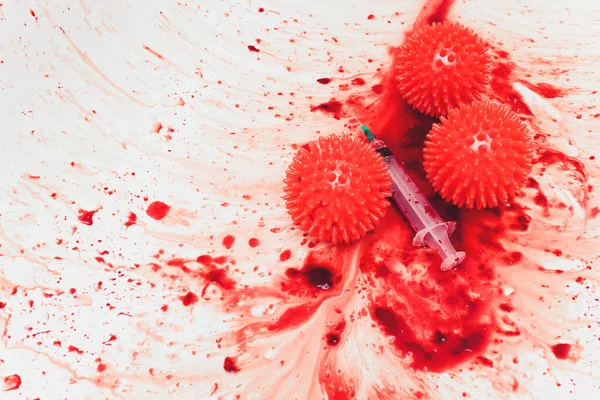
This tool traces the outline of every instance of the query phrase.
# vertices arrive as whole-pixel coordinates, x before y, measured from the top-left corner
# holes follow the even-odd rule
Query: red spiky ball
[[[477,208],[495,207],[502,203],[506,203],[524,184],[532,168],[532,153],[531,140],[527,128],[507,106],[489,102],[477,102],[472,105],[450,110],[447,118],[442,117],[440,123],[434,124],[425,141],[424,154],[424,167],[428,179],[436,191],[446,200],[460,207]]]
[[[479,99],[487,83],[491,67],[491,59],[484,41],[471,30],[458,23],[444,22],[422,27],[411,34],[398,51],[396,62],[396,78],[400,92],[407,102],[422,113],[434,116],[447,115],[448,110]]]
[[[390,196],[391,178],[382,157],[362,138],[353,139],[347,135],[340,136],[332,135],[309,143],[300,149],[287,169],[284,190],[287,209],[293,220],[299,227],[310,235],[324,241],[348,243],[358,239],[374,229],[390,203],[386,198]]]

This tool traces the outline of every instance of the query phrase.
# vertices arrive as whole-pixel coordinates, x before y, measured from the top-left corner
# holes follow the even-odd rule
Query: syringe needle
[[[392,182],[392,198],[408,221],[416,233],[412,244],[419,247],[426,245],[435,250],[442,260],[441,269],[445,271],[453,269],[460,265],[467,255],[463,251],[457,252],[451,242],[449,237],[453,232],[457,223],[453,221],[444,222],[426,197],[407,173],[384,142],[376,138],[373,134],[357,117],[349,106],[344,102],[354,117],[361,125],[361,129],[378,153],[380,153],[388,166]]]

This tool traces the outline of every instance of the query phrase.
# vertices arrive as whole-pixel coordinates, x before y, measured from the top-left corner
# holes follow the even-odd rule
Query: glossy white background
[[[238,285],[268,283],[287,266],[276,261],[282,248],[293,249],[290,265],[301,261],[306,248],[299,248],[300,233],[292,229],[280,196],[285,169],[294,152],[291,146],[324,134],[345,131],[341,122],[310,111],[310,107],[340,95],[336,87],[316,84],[318,78],[350,79],[360,74],[370,85],[378,82],[377,68],[388,66],[387,46],[399,44],[424,5],[419,1],[265,1],[261,2],[203,1],[4,1],[0,7],[0,299],[8,305],[0,312],[0,379],[17,373],[23,381],[19,389],[2,393],[2,399],[209,398],[217,381],[219,389],[211,398],[241,398],[318,399],[323,395],[314,377],[326,311],[317,314],[307,325],[256,343],[257,366],[235,375],[224,374],[222,366],[233,345],[217,347],[215,340],[244,322],[229,319],[216,302],[202,302],[193,308],[181,306],[179,298],[193,282],[171,282],[148,268],[161,248],[168,257],[194,258],[205,252],[235,256]],[[375,398],[367,389],[382,379],[404,389],[421,384],[433,398],[457,398],[466,390],[475,398],[594,398],[600,377],[593,367],[600,359],[597,271],[587,272],[591,289],[566,285],[556,276],[520,275],[520,271],[505,272],[506,290],[515,292],[528,338],[510,351],[519,351],[522,364],[502,367],[495,373],[468,372],[453,378],[448,375],[420,375],[400,370],[391,357],[374,358],[368,345],[386,341],[359,323],[354,326],[339,365],[362,382],[360,398]],[[534,124],[551,136],[551,145],[586,162],[588,184],[597,187],[598,161],[588,160],[598,151],[600,128],[598,103],[600,52],[600,2],[514,0],[492,3],[485,0],[458,0],[449,17],[472,28],[492,44],[508,51],[518,66],[516,75],[531,82],[546,82],[565,89],[566,97],[543,100],[516,83],[535,115]],[[598,268],[599,221],[588,217],[570,172],[556,170],[541,181],[547,195],[573,206],[573,214],[554,219],[534,214],[534,231],[518,243],[548,268],[578,271],[584,259]],[[558,362],[546,347],[560,338],[574,344],[579,362]],[[555,289],[555,298],[533,312],[539,278]],[[167,218],[157,222],[144,213],[149,202],[160,200],[172,206]],[[538,249],[548,245],[569,250],[572,260],[550,258]],[[78,222],[78,209],[97,210],[92,227]],[[285,368],[268,362],[274,351],[289,354]],[[237,237],[232,252],[225,252],[220,242],[227,233]],[[509,394],[512,374],[519,377],[520,390]],[[123,225],[132,211],[139,222],[128,229]],[[251,236],[262,241],[256,249],[246,245]],[[587,208],[599,203],[591,192]],[[548,226],[563,226],[560,236]],[[99,358],[108,368],[98,373]],[[73,345],[83,352],[67,351]],[[159,310],[168,303],[168,314]],[[251,44],[261,52],[248,51]]]

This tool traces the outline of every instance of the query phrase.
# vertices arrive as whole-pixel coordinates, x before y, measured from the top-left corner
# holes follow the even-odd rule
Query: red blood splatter
[[[506,63],[499,63],[492,71],[491,83],[490,84],[497,100],[511,107],[516,113],[528,115],[533,115],[531,111],[523,100],[521,95],[513,89],[510,79],[514,68],[514,64]]]
[[[335,333],[330,333],[326,335],[326,340],[328,345],[333,346],[337,346],[338,343],[339,345],[340,338],[339,334]]]
[[[563,90],[557,88],[549,84],[545,83],[539,83],[534,86],[534,87],[539,94],[544,97],[549,99],[551,98],[555,98],[564,96]]]
[[[311,265],[306,267],[301,271],[294,268],[290,268],[286,271],[286,275],[292,279],[302,277],[307,285],[323,290],[329,290],[334,286],[333,275],[331,271],[327,267]]]
[[[325,339],[328,345],[332,346],[336,346],[339,344],[340,340],[340,336],[344,329],[346,325],[346,321],[344,320],[338,324],[326,335]]]
[[[427,21],[428,24],[439,23],[444,22],[447,18],[447,16],[455,0],[439,0],[438,3],[437,8],[433,10]]]
[[[552,346],[552,350],[557,359],[561,359],[563,360],[568,358],[572,346],[569,344],[561,343],[556,345]]]
[[[554,164],[561,164],[566,169],[572,169],[578,172],[580,175],[581,180],[585,180],[587,177],[587,175],[584,164],[579,160],[575,158],[568,156],[561,152],[553,150],[547,149],[539,154],[538,158],[533,161],[536,163],[540,163],[546,166]]]
[[[2,302],[0,302],[0,309],[4,309],[6,307],[6,303]]]
[[[331,99],[329,102],[323,103],[316,106],[311,106],[311,112],[320,111],[332,115],[336,119],[341,119],[341,115],[340,113],[342,109],[343,104],[335,99]]]
[[[79,213],[78,220],[82,223],[89,226],[93,225],[93,218],[95,214],[98,210],[87,211],[82,209],[79,209]]]
[[[106,364],[100,363],[99,363],[97,367],[97,371],[101,373],[102,372],[107,368]]]
[[[248,49],[253,52],[260,52],[260,50],[254,46],[252,45],[248,45]]]
[[[286,261],[289,259],[290,259],[292,252],[291,254],[291,250],[285,250],[280,254],[279,258],[282,262]]]
[[[83,351],[76,347],[71,345],[68,346],[68,351],[70,352],[74,352],[78,354],[83,354]]]
[[[197,258],[197,262],[205,265],[209,265],[213,262],[213,258],[209,255],[202,255],[198,257]]]
[[[390,337],[398,355],[408,360],[413,369],[439,372],[454,368],[464,362],[482,355],[490,341],[491,336],[496,330],[494,300],[497,295],[494,269],[521,261],[522,254],[506,251],[502,243],[506,237],[512,235],[511,224],[521,229],[528,229],[530,219],[523,210],[515,206],[482,211],[459,209],[445,202],[438,197],[425,177],[422,165],[422,151],[424,139],[435,119],[419,114],[404,101],[397,88],[394,78],[391,74],[381,82],[382,92],[377,109],[360,110],[360,102],[357,106],[357,114],[364,116],[365,122],[397,154],[402,154],[403,165],[419,187],[431,200],[433,206],[444,219],[458,221],[457,229],[451,239],[457,248],[469,254],[461,266],[450,274],[440,271],[440,259],[431,250],[411,247],[414,232],[396,207],[390,208],[377,229],[364,240],[365,251],[360,260],[360,268],[364,281],[375,289],[368,295],[371,305],[368,313],[385,335]],[[403,270],[402,279],[392,272],[393,268]],[[496,260],[505,260],[506,264],[499,264]]]
[[[236,284],[234,280],[228,276],[227,271],[224,269],[215,267],[211,267],[209,270],[201,273],[201,276],[210,283],[215,283],[225,290],[230,290],[234,289]],[[202,296],[204,296],[209,285],[208,284],[203,287]]]
[[[476,359],[483,365],[489,367],[493,367],[494,365],[493,361],[485,357],[481,356],[480,356]]]
[[[130,212],[128,218],[128,220],[123,224],[127,227],[129,227],[135,224],[136,224],[137,218],[136,214],[132,212]]]
[[[432,338],[419,338],[416,331],[411,327],[403,316],[390,308],[376,307],[372,310],[372,314],[386,334],[394,338],[394,344],[404,356],[412,355],[411,368],[436,372],[440,372],[454,366],[480,352],[485,348],[489,337],[488,326],[481,324],[481,326],[473,326],[466,332],[458,334],[453,331],[441,331],[445,326],[440,325]],[[478,306],[474,301],[471,305],[475,310]]]
[[[257,247],[260,243],[260,241],[256,238],[251,238],[248,243],[250,247]]]
[[[259,12],[261,13],[265,11],[264,8],[260,7],[258,10],[258,12]]]
[[[369,14],[371,15],[368,15],[367,19],[370,20],[376,19],[375,18],[375,16],[373,14]]]
[[[548,209],[548,200],[546,196],[540,191],[534,198],[534,202],[539,206],[545,209]]]
[[[230,373],[236,373],[240,371],[240,369],[237,365],[237,361],[235,358],[231,357],[225,357],[223,366],[224,370]]]
[[[22,382],[20,376],[16,374],[11,375],[7,376],[4,379],[4,391],[11,391],[20,388]]]
[[[317,79],[317,82],[321,83],[321,84],[325,85],[331,82],[332,80],[329,78],[319,78],[321,79]]]
[[[590,210],[590,216],[591,218],[595,218],[599,213],[600,215],[600,209],[599,207],[595,207]]]
[[[160,54],[153,50],[149,47],[145,45],[143,45],[143,47],[144,49],[152,54],[161,60],[165,58]]]
[[[235,241],[235,237],[231,235],[226,235],[228,236],[225,236],[222,242],[222,245],[227,249],[231,249]]]
[[[372,91],[376,94],[382,94],[384,90],[384,89],[383,85],[379,84],[377,84],[371,87]]]
[[[189,306],[195,304],[199,299],[197,295],[191,292],[189,292],[184,295],[180,297],[181,300],[184,306]]]
[[[351,81],[352,85],[359,86],[361,86],[365,84],[365,80],[362,78],[356,78]]]
[[[162,220],[168,213],[171,207],[163,202],[159,201],[153,201],[148,207],[146,211],[147,215],[156,220]]]
[[[162,123],[158,122],[154,124],[153,131],[154,133],[158,133],[162,130],[163,126]]]

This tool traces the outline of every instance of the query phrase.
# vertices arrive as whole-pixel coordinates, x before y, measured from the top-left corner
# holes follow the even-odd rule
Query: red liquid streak
[[[534,162],[544,164],[542,165],[562,164],[565,169],[573,169],[579,173],[582,180],[587,180],[587,175],[584,164],[579,160],[568,156],[560,152],[549,149],[544,150]]]
[[[449,12],[455,0],[439,0],[438,3],[437,9],[434,10],[427,20],[428,24],[438,23],[442,23],[447,19],[447,15]]]
[[[143,47],[144,49],[152,54],[158,58],[162,60],[165,58],[160,54],[153,50],[149,47],[145,45],[143,45]]]
[[[168,205],[160,201],[155,201],[149,205],[146,211],[147,215],[156,220],[162,220],[168,213],[171,207]]]
[[[512,87],[510,79],[512,73],[515,65],[507,63],[499,63],[492,71],[491,88],[499,101],[510,106],[516,113],[528,115],[533,115],[530,109],[524,102],[520,94],[515,91]]]
[[[248,45],[248,49],[252,52],[260,52],[260,50],[259,49],[252,45]]]

